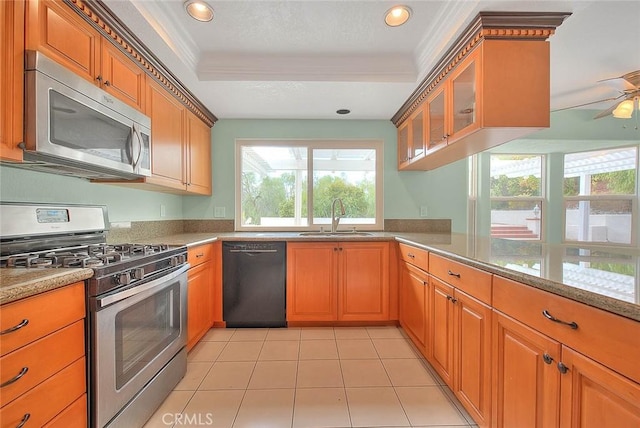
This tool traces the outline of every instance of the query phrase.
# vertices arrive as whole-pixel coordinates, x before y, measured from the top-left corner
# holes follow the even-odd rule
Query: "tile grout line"
[[[237,410],[232,422],[231,427],[233,428],[235,425],[247,393],[249,390],[249,385],[251,382],[252,377],[255,371],[260,354],[263,348],[266,341],[266,334],[265,338],[262,342],[262,345],[254,363],[254,365],[245,389],[244,388],[242,399],[241,399]],[[231,338],[238,331],[237,329],[230,338],[228,344]]]

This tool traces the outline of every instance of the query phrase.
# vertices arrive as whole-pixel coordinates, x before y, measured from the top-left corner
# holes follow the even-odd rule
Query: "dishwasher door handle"
[[[232,253],[276,253],[279,251],[275,249],[255,250],[246,250],[234,249],[230,249],[229,252]]]

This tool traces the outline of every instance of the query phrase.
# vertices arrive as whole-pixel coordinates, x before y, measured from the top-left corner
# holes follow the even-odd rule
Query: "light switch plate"
[[[217,218],[224,218],[225,216],[225,207],[215,207],[214,210],[214,217]]]
[[[160,207],[160,217],[166,217],[166,206],[163,204],[161,204]]]
[[[423,217],[427,217],[428,215],[428,210],[427,206],[421,206],[420,209],[420,216]]]

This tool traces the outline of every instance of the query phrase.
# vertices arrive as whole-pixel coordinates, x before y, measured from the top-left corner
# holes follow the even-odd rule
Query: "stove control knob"
[[[129,272],[125,272],[117,275],[116,276],[116,280],[118,284],[123,285],[128,285],[131,281],[131,276]]]
[[[137,279],[143,279],[144,277],[144,268],[136,268],[131,271],[132,278]]]

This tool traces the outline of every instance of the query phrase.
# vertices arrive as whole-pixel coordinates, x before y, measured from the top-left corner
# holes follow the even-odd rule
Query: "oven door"
[[[90,347],[92,354],[91,381],[93,420],[98,427],[103,427],[127,405],[145,386],[186,344],[186,306],[187,274],[188,264],[162,277],[123,291],[96,297],[89,303],[92,309]]]

